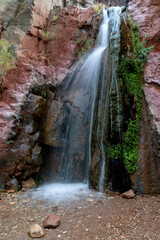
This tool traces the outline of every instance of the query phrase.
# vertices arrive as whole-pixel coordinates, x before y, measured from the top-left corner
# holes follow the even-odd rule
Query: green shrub
[[[143,86],[143,68],[144,64],[147,60],[147,55],[154,47],[145,48],[145,42],[141,42],[137,24],[133,22],[133,21],[129,15],[129,19],[132,29],[132,39],[134,51],[133,54],[127,54],[127,56],[121,56],[119,71],[119,75],[125,87],[125,90],[128,94],[130,98],[133,98],[136,105],[136,114],[135,119],[129,119],[127,131],[123,133],[122,142],[122,155],[126,169],[130,174],[137,170],[138,147],[139,137],[140,122],[142,113],[142,108]]]
[[[92,46],[93,41],[89,36],[86,41],[86,45],[87,49],[90,49]]]
[[[58,19],[58,15],[54,15],[53,17],[53,21],[57,21]]]
[[[2,86],[4,82],[4,77],[6,73],[6,71],[10,70],[14,68],[15,68],[15,56],[14,58],[13,53],[11,49],[12,44],[7,40],[0,40],[0,85]]]
[[[46,98],[47,94],[46,91],[46,87],[44,85],[41,90],[41,96],[45,98]]]
[[[95,4],[93,7],[95,11],[95,13],[99,13],[103,8],[102,4]]]
[[[109,144],[106,148],[105,146],[105,152],[108,157],[112,159],[120,159],[122,154],[122,148],[120,142],[119,144],[113,145]]]

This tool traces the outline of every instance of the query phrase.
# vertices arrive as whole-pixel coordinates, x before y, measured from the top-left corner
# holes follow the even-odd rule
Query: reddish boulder
[[[22,184],[22,189],[31,189],[36,187],[36,184],[33,178],[28,179],[27,181],[23,181]]]
[[[123,193],[120,195],[124,198],[130,199],[135,197],[136,194],[135,194],[133,190],[129,190],[129,191]]]
[[[58,216],[53,213],[51,213],[46,219],[44,223],[44,227],[47,228],[55,228],[59,226],[60,222],[60,220],[59,216]]]

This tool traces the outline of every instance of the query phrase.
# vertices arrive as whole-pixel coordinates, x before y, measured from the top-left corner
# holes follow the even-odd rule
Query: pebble
[[[12,205],[16,204],[16,202],[11,202],[8,204]]]
[[[12,189],[11,189],[6,192],[8,193],[14,193],[16,191]]]
[[[76,196],[80,197],[84,195],[80,193],[78,193],[77,192]]]
[[[86,201],[91,202],[95,201],[92,199],[86,199]]]
[[[34,222],[35,220],[35,218],[28,218],[28,220],[27,218],[28,222]]]

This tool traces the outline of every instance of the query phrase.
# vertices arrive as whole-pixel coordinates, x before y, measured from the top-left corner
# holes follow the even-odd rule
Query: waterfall
[[[83,109],[79,108],[80,112],[85,115],[88,121],[88,128],[86,138],[86,143],[87,147],[84,158],[86,159],[86,163],[84,165],[85,174],[83,179],[88,181],[88,174],[91,164],[91,149],[92,133],[94,114],[96,98],[97,94],[102,62],[104,53],[109,45],[109,20],[107,10],[103,10],[103,20],[100,28],[99,35],[99,39],[96,47],[86,58],[80,69],[76,72],[76,76],[74,76],[74,79],[69,79],[65,89],[65,92],[63,96],[63,101],[71,102],[74,106],[78,104],[78,102],[82,104],[83,99],[86,106],[86,111],[87,112],[83,113]],[[74,127],[72,124],[72,120],[73,116],[72,109],[67,120],[68,124],[73,126],[68,128],[69,130],[67,134],[67,139],[61,159],[61,167],[60,180],[67,181],[72,181],[72,180],[76,181],[75,177],[72,178],[72,174],[73,168],[70,159],[72,158],[73,150],[73,146],[76,146],[75,131]]]
[[[113,115],[112,106],[113,100],[112,96],[114,91],[117,93],[116,106],[117,104],[116,123],[116,127],[120,128],[121,123],[120,112],[121,111],[120,102],[119,85],[117,75],[118,65],[117,65],[119,50],[119,34],[121,7],[113,7],[103,10],[103,19],[101,24],[96,48],[84,56],[78,63],[75,69],[72,73],[66,80],[56,97],[63,106],[59,106],[62,110],[62,115],[57,120],[56,132],[57,132],[56,146],[51,150],[50,157],[52,162],[49,166],[50,170],[50,180],[58,182],[81,182],[88,181],[89,177],[89,173],[92,163],[92,154],[93,128],[96,128],[96,140],[100,147],[101,157],[101,166],[99,182],[99,190],[103,190],[104,181],[106,170],[106,164],[104,140],[109,127],[108,123],[109,113]],[[113,44],[117,52],[110,56]],[[114,126],[114,120],[111,116],[111,121]],[[97,115],[97,120],[95,125],[95,115]],[[58,165],[58,167],[54,166],[54,163]],[[113,39],[114,44],[110,43]],[[117,72],[114,75],[113,71]]]
[[[111,73],[111,79],[109,83],[108,81],[105,87],[105,85],[106,77],[105,79],[105,74],[103,74],[102,81],[102,87],[100,101],[100,106],[98,116],[97,141],[99,143],[101,152],[101,157],[102,161],[100,174],[99,189],[101,191],[103,191],[104,180],[105,176],[105,172],[106,160],[104,146],[104,142],[105,124],[107,120],[109,113],[109,107],[108,107],[110,104],[111,131],[112,133],[112,124],[114,120],[112,119],[112,115],[113,103],[111,95],[112,95],[111,90],[112,92],[114,88],[114,84],[116,85],[115,90],[117,99],[116,100],[116,104],[117,112],[116,116],[118,125],[118,133],[120,136],[120,128],[121,124],[120,111],[121,104],[119,100],[120,98],[119,84],[118,73],[118,63],[119,59],[120,43],[120,34],[121,12],[121,8],[119,7],[112,7],[108,9],[108,14],[106,14],[106,22],[103,23],[101,28],[104,29],[103,25],[105,25],[105,29],[108,22],[109,24],[110,22],[111,28],[110,37],[108,37],[108,42],[111,41],[110,44],[110,49],[111,67],[110,65]],[[102,32],[102,34],[103,38],[104,36]]]

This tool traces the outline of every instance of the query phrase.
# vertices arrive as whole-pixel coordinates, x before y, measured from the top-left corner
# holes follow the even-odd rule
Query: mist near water
[[[31,190],[29,193],[30,196],[31,194],[31,199],[34,201],[38,200],[48,202],[52,202],[56,204],[73,201],[79,200],[82,198],[94,197],[97,196],[98,198],[99,193],[91,190],[89,189],[87,184],[81,183],[69,183],[71,184],[65,183],[54,183],[50,184],[46,184],[41,186],[35,190]]]

